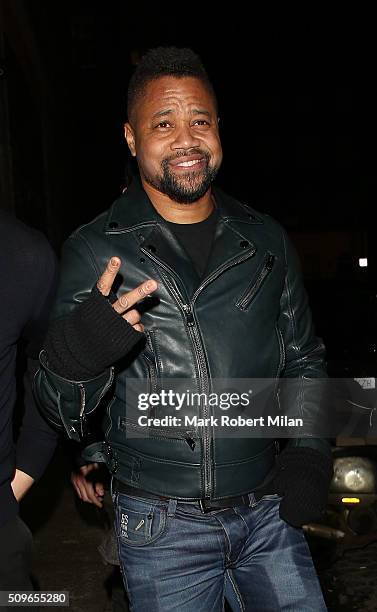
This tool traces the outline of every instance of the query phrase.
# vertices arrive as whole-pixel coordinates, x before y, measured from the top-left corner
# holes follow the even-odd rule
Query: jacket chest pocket
[[[265,256],[263,261],[255,276],[249,285],[240,297],[235,303],[235,306],[242,311],[247,311],[272,272],[275,262],[275,256],[268,252]]]

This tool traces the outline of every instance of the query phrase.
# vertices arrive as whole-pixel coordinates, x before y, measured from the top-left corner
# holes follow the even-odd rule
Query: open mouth
[[[199,164],[204,160],[202,159],[196,159],[196,160],[181,162],[178,165],[177,163],[177,167],[184,167],[186,168],[195,166]]]
[[[195,169],[201,167],[205,162],[205,157],[199,157],[201,158],[190,156],[192,157],[187,157],[175,159],[175,160],[170,162],[170,166],[174,168],[189,169]]]

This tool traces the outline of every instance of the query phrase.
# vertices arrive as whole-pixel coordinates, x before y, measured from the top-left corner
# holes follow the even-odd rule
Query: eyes
[[[155,127],[155,129],[158,129],[163,131],[169,129],[174,128],[174,123],[170,121],[164,120],[166,121],[160,121]],[[211,125],[210,124],[207,120],[203,119],[198,119],[193,121],[190,125],[193,127],[208,127]]]

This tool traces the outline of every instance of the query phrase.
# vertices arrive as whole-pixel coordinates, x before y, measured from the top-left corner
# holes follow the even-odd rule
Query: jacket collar
[[[152,205],[145,191],[142,189],[140,180],[135,178],[125,193],[115,201],[111,208],[107,217],[104,229],[105,233],[116,234],[126,231],[136,230],[144,226],[159,224],[165,226],[165,222]],[[253,225],[263,223],[263,219],[256,213],[233,198],[224,193],[221,189],[215,187],[213,190],[219,214],[225,221],[239,221]]]
[[[142,188],[139,180],[134,180],[130,187],[113,205],[109,212],[104,230],[107,235],[124,234],[132,232],[138,243],[142,253],[170,273],[190,300],[198,287],[199,279],[189,257],[167,223],[156,211]],[[206,280],[214,277],[217,271],[221,271],[233,266],[235,262],[243,260],[254,254],[257,249],[253,241],[252,225],[263,224],[263,219],[250,209],[224,193],[220,189],[214,188],[214,195],[219,214],[219,218],[210,256],[205,274],[200,283],[201,287],[206,284]]]

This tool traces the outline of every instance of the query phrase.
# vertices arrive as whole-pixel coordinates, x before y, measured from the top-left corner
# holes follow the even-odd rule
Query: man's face
[[[146,87],[143,94],[138,101],[129,123],[125,124],[125,135],[132,155],[136,156],[142,180],[174,201],[181,203],[194,203],[206,193],[215,177],[222,160],[222,153],[218,127],[218,120],[214,101],[204,84],[198,79],[190,77],[179,78],[164,76],[150,82]]]

